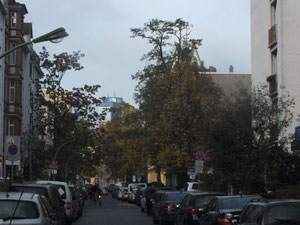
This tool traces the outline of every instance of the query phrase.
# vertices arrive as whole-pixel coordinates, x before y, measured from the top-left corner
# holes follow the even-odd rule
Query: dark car
[[[162,191],[157,191],[156,195],[156,199],[154,199],[154,204],[152,209],[152,213],[153,221],[156,225],[158,223],[161,224],[174,223],[176,216],[176,209],[182,200],[188,193],[189,192],[173,191],[166,191],[160,190]]]
[[[146,189],[144,188],[138,188],[136,195],[135,202],[139,207],[141,204],[141,199],[143,196],[143,191]]]
[[[240,219],[239,225],[294,225],[300,225],[300,200],[273,200],[269,201],[253,201],[249,203],[243,210],[241,214]]]
[[[82,216],[83,212],[83,202],[80,196],[80,195],[79,191],[75,185],[68,185],[69,188],[71,192],[72,197],[72,201],[73,217],[76,220],[80,218]]]
[[[35,193],[45,197],[49,200],[50,203],[53,208],[55,215],[56,216],[58,220],[58,224],[62,225],[65,224],[66,219],[66,215],[64,207],[64,202],[61,197],[59,190],[59,187],[54,185],[48,184],[50,185],[38,184],[13,184],[9,187],[8,191],[11,192],[20,192],[24,191],[26,193]]]
[[[193,192],[195,193],[191,193],[187,194],[178,207],[176,216],[175,225],[198,225],[199,223],[199,218],[201,217],[204,210],[204,206],[207,205],[210,200],[217,196],[222,196],[226,195],[224,193],[212,192]]]
[[[217,196],[210,201],[204,211],[202,215],[199,219],[199,224],[202,225],[229,225],[238,223],[239,217],[244,206],[248,204],[251,200],[256,199],[264,199],[260,196],[250,195],[233,195],[231,196]]]

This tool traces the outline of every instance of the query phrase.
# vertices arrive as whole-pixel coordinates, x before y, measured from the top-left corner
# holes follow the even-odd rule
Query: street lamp
[[[68,34],[65,30],[64,28],[59,28],[32,40],[28,42],[23,43],[12,48],[8,50],[1,55],[0,54],[0,59],[1,59],[13,51],[24,46],[30,45],[30,44],[43,42],[47,41],[51,41],[53,43],[58,43],[58,40],[60,40],[63,38],[68,36]]]

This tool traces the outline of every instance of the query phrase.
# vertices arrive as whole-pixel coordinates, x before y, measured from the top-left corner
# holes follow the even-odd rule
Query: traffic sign
[[[13,144],[8,147],[8,152],[11,156],[15,156],[18,152],[18,149],[16,145]]]
[[[195,172],[198,173],[202,173],[203,171],[203,160],[196,160],[195,163]]]
[[[211,152],[206,152],[205,155],[205,159],[207,160],[211,160],[212,159],[212,155]]]
[[[48,167],[49,170],[58,170],[58,168],[57,161],[52,160]]]
[[[201,160],[204,158],[204,153],[202,152],[197,152],[196,155],[196,159]]]

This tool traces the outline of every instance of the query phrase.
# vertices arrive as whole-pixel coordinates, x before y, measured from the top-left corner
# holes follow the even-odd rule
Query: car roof
[[[229,198],[227,199],[232,198],[246,198],[244,197],[251,198],[259,198],[263,199],[264,198],[258,195],[226,195],[224,196],[216,196],[216,198],[224,199]]]
[[[27,200],[36,201],[38,199],[39,195],[35,193],[26,193],[24,192],[23,194],[19,192],[0,192],[0,200],[19,200],[21,195],[21,200]]]
[[[66,182],[56,181],[50,181],[44,180],[40,180],[36,182],[38,183],[36,184],[54,184],[63,185],[67,185],[67,183]]]
[[[256,204],[267,205],[265,204],[272,205],[278,205],[285,204],[296,203],[300,203],[300,200],[296,199],[269,199],[267,200],[260,200],[256,201],[252,201],[248,204]]]
[[[53,184],[37,184],[33,183],[35,184],[25,183],[27,184],[12,184],[11,187],[43,187],[41,188],[55,187]]]
[[[190,194],[194,196],[209,195],[215,195],[226,196],[226,194],[221,192],[189,192]]]

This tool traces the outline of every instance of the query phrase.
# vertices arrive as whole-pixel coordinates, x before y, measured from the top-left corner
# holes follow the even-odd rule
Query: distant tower
[[[232,73],[234,72],[234,68],[231,64],[229,67],[229,72]]]

